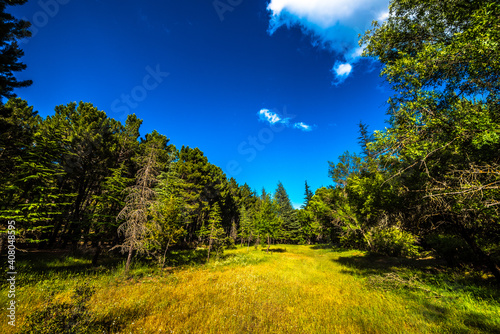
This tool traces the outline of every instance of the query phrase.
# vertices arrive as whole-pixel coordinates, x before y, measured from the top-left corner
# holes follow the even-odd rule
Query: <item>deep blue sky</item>
[[[298,26],[281,27],[271,36],[268,32],[271,16],[266,0],[245,0],[220,16],[210,0],[154,1],[100,0],[33,0],[22,6],[9,9],[12,13],[33,23],[34,36],[22,44],[28,69],[17,76],[21,79],[33,79],[32,87],[16,90],[18,96],[28,101],[43,117],[53,114],[55,106],[75,101],[90,102],[113,118],[124,122],[127,113],[134,113],[144,120],[141,130],[142,136],[155,129],[164,134],[179,148],[183,145],[200,148],[212,163],[220,166],[229,177],[233,176],[240,184],[247,183],[259,192],[263,188],[273,193],[279,180],[283,183],[295,205],[303,203],[305,179],[314,189],[332,184],[328,176],[328,161],[335,161],[345,150],[360,151],[357,142],[359,120],[367,123],[371,130],[384,129],[385,103],[390,94],[379,77],[380,65],[369,60],[359,60],[353,64],[353,70],[342,83],[336,84],[332,68],[337,61],[347,59],[334,48],[318,45],[307,31]],[[273,126],[259,119],[258,112],[265,108],[283,118],[291,117],[287,125],[279,122]],[[310,131],[302,131],[292,125],[301,122],[310,126]],[[157,72],[156,79],[149,72]]]

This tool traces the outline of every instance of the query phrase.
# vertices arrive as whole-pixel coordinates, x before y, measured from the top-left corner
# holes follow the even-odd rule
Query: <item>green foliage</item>
[[[231,237],[225,237],[223,241],[223,245],[224,249],[228,249],[229,250],[233,249],[237,249],[235,242],[235,240]]]
[[[394,226],[389,228],[377,228],[371,229],[367,236],[370,238],[371,252],[392,256],[401,256],[415,258],[420,256],[420,247],[416,245],[417,239],[415,236]]]
[[[250,242],[257,234],[256,227],[254,223],[254,220],[249,216],[248,211],[244,208],[246,207],[242,207],[240,210],[240,228],[238,232],[239,237],[240,237],[243,243],[244,240],[247,244],[249,247]]]
[[[469,264],[474,262],[474,254],[470,248],[464,240],[455,236],[446,235],[438,234],[433,234],[426,237],[424,241],[430,249],[434,251],[437,256],[445,260],[449,265],[454,266],[463,263],[469,263]]]
[[[361,167],[360,165],[362,161],[361,157],[355,154],[352,154],[346,151],[338,158],[339,162],[336,164],[333,162],[329,162],[329,170],[328,174],[332,179],[335,184],[340,187],[344,187],[347,183],[348,178],[353,175],[361,172]]]
[[[268,248],[269,249],[272,240],[279,238],[283,235],[283,230],[282,226],[283,222],[282,218],[279,215],[279,207],[276,200],[273,200],[270,195],[266,193],[264,189],[263,189],[259,204],[257,210],[255,219],[259,237],[261,243],[267,242]]]
[[[216,253],[216,257],[223,253],[226,236],[225,232],[221,225],[221,212],[218,203],[215,204],[210,211],[209,218],[207,224],[202,226],[198,233],[199,237],[207,241],[208,245],[208,251],[207,260],[211,259],[210,258],[210,253],[213,249]]]
[[[335,224],[337,220],[336,214],[338,213],[337,208],[338,201],[341,197],[338,196],[338,190],[331,188],[322,187],[316,190],[315,194],[312,198],[306,210],[311,213],[307,216],[312,216],[314,223],[317,227],[318,231],[318,240],[322,240],[330,242],[336,242],[338,237],[339,228],[337,224]]]
[[[280,236],[282,240],[285,240],[293,242],[299,238],[300,230],[300,225],[297,220],[296,213],[292,205],[288,195],[282,183],[279,182],[276,190],[274,196],[274,201],[276,205],[277,213],[278,218],[281,219],[282,229]]]
[[[382,162],[388,179],[395,184],[401,205],[391,211],[405,217],[402,221],[406,229],[423,235],[439,226],[439,233],[462,238],[474,252],[479,263],[483,263],[500,281],[500,266],[493,255],[498,251],[500,230],[499,220],[500,142],[499,96],[500,90],[500,46],[498,42],[500,34],[500,3],[493,1],[479,1],[395,0],[391,2],[389,19],[366,33],[360,42],[365,46],[365,55],[376,58],[384,64],[382,74],[393,87],[395,94],[389,101],[390,128],[375,134],[375,141],[367,146],[379,153],[378,159]]]
[[[299,230],[300,234],[298,238],[299,243],[304,244],[311,244],[319,235],[321,231],[321,226],[319,222],[315,217],[313,211],[307,207],[297,211],[297,219],[300,225]]]
[[[148,221],[148,229],[150,232],[147,237],[148,251],[150,254],[154,254],[159,260],[162,265],[164,265],[166,253],[169,247],[176,244],[185,233],[183,226],[184,220],[183,218],[182,205],[179,200],[178,200],[171,195],[165,198],[165,194],[160,193],[157,200],[150,208],[151,220]]]
[[[355,249],[364,250],[369,248],[365,235],[362,230],[358,227],[354,226],[344,226],[340,229],[342,230],[338,239],[339,243],[342,248],[349,249]]]
[[[306,180],[305,182],[304,205],[301,207],[306,208],[309,204],[309,203],[314,195],[310,189],[310,187],[307,182]]]
[[[19,48],[18,41],[24,38],[30,37],[31,33],[28,29],[31,24],[27,21],[17,19],[12,15],[5,12],[7,6],[23,5],[28,0],[11,0],[7,1],[3,0],[0,3],[0,57],[1,61],[0,66],[0,107],[2,104],[2,97],[11,98],[17,96],[13,93],[13,89],[19,87],[26,87],[32,84],[31,80],[18,81],[13,72],[18,72],[26,69],[26,65],[19,60],[25,53]]]

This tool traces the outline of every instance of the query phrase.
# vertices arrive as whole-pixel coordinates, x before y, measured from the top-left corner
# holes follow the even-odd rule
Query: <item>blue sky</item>
[[[220,166],[229,177],[233,177],[241,184],[246,183],[259,192],[263,188],[274,193],[279,180],[283,183],[295,205],[303,204],[305,179],[313,189],[332,184],[328,176],[328,161],[335,161],[345,150],[360,151],[357,142],[359,121],[367,123],[372,131],[385,128],[386,99],[392,94],[379,75],[380,63],[360,58],[357,35],[367,29],[372,20],[386,18],[387,1],[373,0],[209,0],[158,1],[100,0],[31,0],[26,4],[9,10],[18,17],[32,21],[33,37],[22,44],[28,69],[17,75],[19,79],[33,79],[32,87],[16,90],[18,96],[28,101],[43,117],[53,114],[54,106],[75,101],[90,102],[113,118],[124,122],[128,113],[135,113],[143,120],[142,135],[155,129],[164,134],[179,148],[183,145],[200,148],[212,163]]]

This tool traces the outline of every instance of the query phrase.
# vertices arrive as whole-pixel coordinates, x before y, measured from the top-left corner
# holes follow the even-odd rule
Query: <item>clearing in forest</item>
[[[113,332],[120,333],[411,333],[445,332],[452,333],[470,332],[485,333],[500,332],[500,306],[493,295],[486,295],[495,289],[462,286],[457,283],[431,272],[436,269],[423,260],[412,262],[413,269],[408,269],[409,260],[383,257],[373,257],[357,251],[336,251],[316,246],[275,245],[270,253],[252,247],[226,251],[223,258],[201,265],[197,264],[164,270],[135,265],[127,278],[123,274],[123,266],[116,269],[86,270],[78,272],[69,270],[70,264],[87,265],[81,259],[67,258],[58,265],[57,261],[49,263],[43,272],[34,270],[24,275],[19,283],[18,308],[18,333],[30,333],[29,328],[36,330],[36,324],[43,324],[38,331],[48,330],[57,319],[72,319],[68,325],[73,333]],[[2,321],[0,331],[9,333],[6,321]],[[6,301],[6,289],[4,285],[0,299],[2,303]],[[51,270],[60,266],[63,270]]]

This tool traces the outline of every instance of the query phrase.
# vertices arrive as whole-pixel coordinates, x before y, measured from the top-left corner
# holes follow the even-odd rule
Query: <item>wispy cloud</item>
[[[272,35],[281,27],[301,26],[303,33],[311,36],[314,44],[328,49],[335,53],[337,60],[332,69],[335,78],[334,83],[338,84],[347,78],[352,71],[353,65],[360,57],[362,50],[358,45],[358,34],[362,34],[370,25],[373,20],[385,20],[388,16],[388,6],[389,0],[271,0],[267,7],[271,15],[268,32]]]
[[[308,132],[308,131],[312,131],[312,126],[306,124],[302,122],[298,122],[293,125],[293,128]]]
[[[290,122],[291,117],[285,117],[275,112],[268,109],[262,109],[257,113],[259,121],[266,122],[272,125],[282,124],[286,127],[290,127],[296,129],[304,131],[312,131],[313,127],[302,122],[297,122],[292,125]]]

